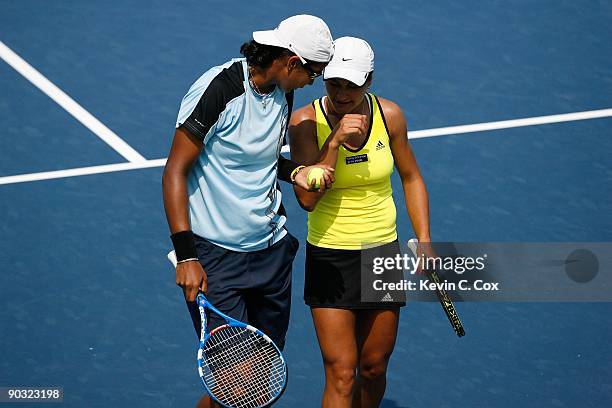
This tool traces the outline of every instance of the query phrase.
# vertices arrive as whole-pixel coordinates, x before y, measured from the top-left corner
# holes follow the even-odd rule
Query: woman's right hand
[[[366,135],[368,128],[368,123],[367,116],[362,114],[345,114],[339,122],[337,123],[332,132],[334,142],[338,145],[342,144],[352,137],[358,138],[360,139]]]
[[[199,261],[195,260],[193,261],[179,263],[176,268],[176,284],[183,289],[185,299],[190,302],[196,301],[195,300],[199,291],[206,293],[207,291],[207,276],[202,266]]]

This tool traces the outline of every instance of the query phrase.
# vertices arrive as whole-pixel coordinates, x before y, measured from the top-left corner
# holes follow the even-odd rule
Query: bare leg
[[[359,311],[356,324],[360,348],[359,368],[356,389],[353,401],[353,408],[375,408],[379,406],[386,388],[386,373],[388,362],[395,344],[399,317],[399,309],[393,310],[367,310]]]
[[[358,363],[357,343],[355,336],[355,313],[349,310],[326,308],[311,308],[312,315],[323,359],[325,371],[325,385],[322,402],[322,408],[349,408],[351,404],[355,378],[355,374]]]
[[[204,395],[198,402],[196,406],[196,408],[221,408],[220,405],[212,401],[210,397],[208,395]]]

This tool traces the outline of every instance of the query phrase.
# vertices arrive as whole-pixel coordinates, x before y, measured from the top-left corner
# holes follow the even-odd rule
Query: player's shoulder
[[[208,88],[216,93],[229,94],[241,94],[245,92],[244,83],[244,78],[243,65],[241,59],[233,59],[222,65],[211,68],[205,75],[209,81]]]
[[[188,97],[195,96],[203,96],[227,99],[227,97],[234,97],[244,93],[245,89],[243,84],[244,80],[244,76],[242,63],[240,59],[233,59],[224,64],[212,67],[202,74],[191,86],[186,96]]]
[[[314,108],[312,104],[308,104],[299,108],[292,113],[290,124],[293,126],[300,124],[304,124],[310,122],[314,123],[316,120],[316,113]]]
[[[390,136],[392,137],[396,135],[404,135],[407,130],[407,122],[400,106],[391,100],[380,97],[377,96],[384,120]]]
[[[380,106],[387,121],[400,120],[405,120],[403,112],[400,106],[394,102],[388,99],[381,97],[377,96]]]

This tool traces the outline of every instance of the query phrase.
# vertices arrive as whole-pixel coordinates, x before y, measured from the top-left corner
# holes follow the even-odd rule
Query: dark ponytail
[[[260,44],[253,40],[246,42],[240,47],[240,53],[246,57],[248,65],[264,69],[270,66],[275,59],[284,56],[291,56],[295,54],[289,50],[284,48]]]

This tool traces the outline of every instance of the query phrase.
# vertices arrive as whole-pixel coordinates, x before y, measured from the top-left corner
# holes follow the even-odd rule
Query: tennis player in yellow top
[[[305,165],[320,162],[335,168],[335,184],[323,193],[294,189],[301,206],[309,212],[304,300],[310,306],[325,368],[325,385],[322,407],[378,407],[386,388],[386,369],[395,344],[400,311],[405,302],[362,302],[360,278],[361,259],[369,251],[374,250],[397,254],[399,250],[396,228],[396,212],[390,179],[394,167],[398,170],[402,183],[406,207],[418,239],[422,242],[430,242],[428,200],[425,186],[407,139],[407,124],[401,109],[394,103],[368,92],[373,77],[374,53],[366,41],[351,37],[342,37],[335,41],[335,54],[323,73],[327,95],[293,113],[289,128],[292,160]]]

